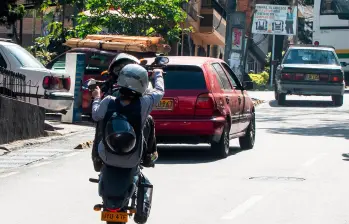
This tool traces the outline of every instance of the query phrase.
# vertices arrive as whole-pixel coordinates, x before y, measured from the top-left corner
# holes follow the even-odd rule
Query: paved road
[[[348,143],[349,133],[348,115],[349,107],[349,97],[346,95],[344,107],[333,107],[328,98],[314,97],[289,97],[288,99],[305,100],[311,99],[316,101],[290,101],[286,107],[278,107],[275,102],[263,104],[257,110],[257,137],[255,149],[240,152],[236,141],[232,141],[232,154],[227,159],[215,161],[205,152],[206,146],[192,147],[162,147],[161,159],[155,169],[147,169],[146,172],[155,185],[154,200],[151,217],[148,223],[159,224],[199,224],[220,223],[249,224],[253,223],[284,224],[288,223],[297,224],[311,223],[324,224],[342,224],[349,223],[349,201],[347,197],[349,190],[349,161],[344,160],[341,154],[349,151]],[[0,175],[0,223],[13,224],[83,224],[99,223],[99,213],[92,211],[93,204],[100,202],[96,185],[88,182],[88,178],[96,176],[91,165],[89,149],[77,151],[72,149],[79,141],[92,139],[92,133],[87,133],[35,147],[37,157],[47,152],[44,160],[37,159],[25,166],[21,163],[5,167],[4,163],[9,164],[11,153],[0,159],[3,171]],[[261,98],[272,99],[271,93],[263,93]],[[24,152],[15,154],[18,162]],[[32,153],[29,157],[36,155]]]

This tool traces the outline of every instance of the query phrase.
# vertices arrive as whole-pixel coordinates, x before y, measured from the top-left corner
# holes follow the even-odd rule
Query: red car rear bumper
[[[155,131],[156,135],[162,138],[165,142],[168,137],[178,137],[178,143],[184,142],[179,139],[198,137],[199,136],[204,138],[209,141],[215,136],[221,136],[226,119],[223,117],[214,117],[210,119],[195,119],[187,120],[165,119],[155,119]]]

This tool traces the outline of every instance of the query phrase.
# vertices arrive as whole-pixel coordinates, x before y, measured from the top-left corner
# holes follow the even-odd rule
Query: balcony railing
[[[198,19],[198,11],[193,7],[194,6],[186,2],[183,2],[182,4],[182,8],[194,21],[198,21],[199,17]]]

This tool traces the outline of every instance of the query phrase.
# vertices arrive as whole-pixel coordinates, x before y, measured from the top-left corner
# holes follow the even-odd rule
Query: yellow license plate
[[[159,102],[160,103],[156,105],[154,109],[159,110],[173,110],[174,103],[173,100],[162,100]]]
[[[102,211],[101,218],[102,221],[113,222],[128,222],[128,214],[124,212],[114,212]]]
[[[319,80],[319,75],[315,74],[308,74],[308,80],[317,80],[315,81]]]

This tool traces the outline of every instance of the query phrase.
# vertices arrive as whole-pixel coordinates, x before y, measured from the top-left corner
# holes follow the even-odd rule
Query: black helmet
[[[109,74],[115,76],[115,75],[118,76],[118,74],[124,66],[131,63],[140,64],[140,61],[135,57],[131,55],[124,53],[120,53],[113,59],[109,66],[108,71]]]
[[[126,117],[120,114],[115,112],[111,117],[106,124],[105,128],[105,132],[104,139],[106,145],[105,146],[107,150],[114,154],[120,154],[118,155],[126,154],[130,153],[135,146],[136,142],[136,136],[135,132],[133,128],[128,121]]]

